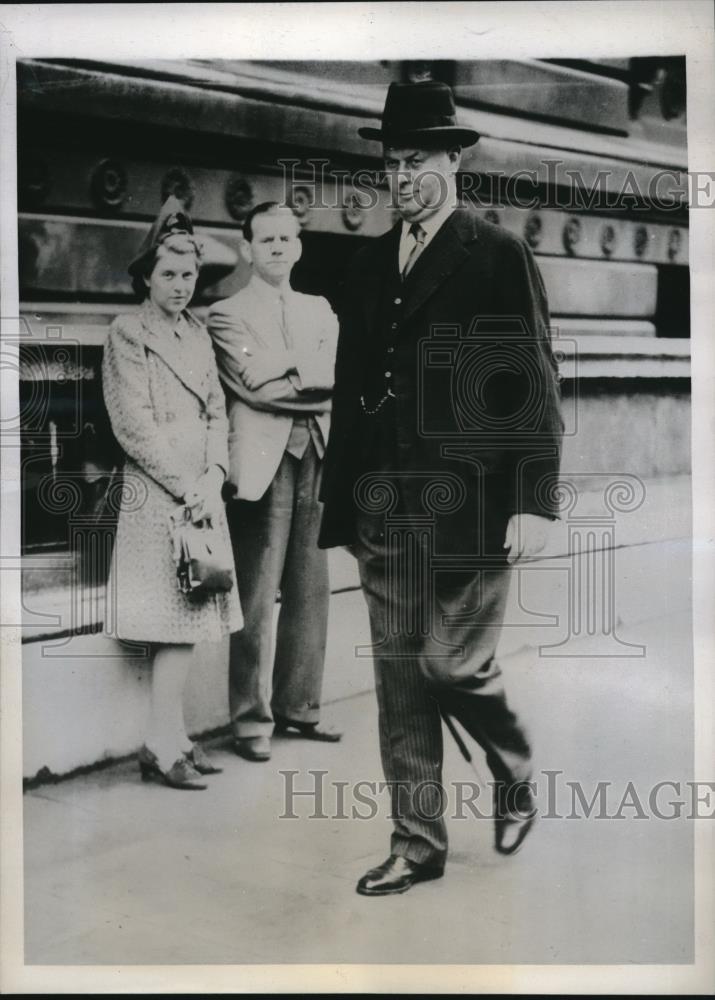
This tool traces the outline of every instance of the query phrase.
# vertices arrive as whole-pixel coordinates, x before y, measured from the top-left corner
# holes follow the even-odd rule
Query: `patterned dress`
[[[217,375],[211,341],[203,325],[188,311],[183,312],[174,326],[147,300],[137,314],[118,316],[113,323],[104,350],[102,374],[104,398],[114,434],[125,452],[124,479],[115,545],[107,588],[106,632],[121,639],[163,643],[192,643],[218,640],[227,633],[242,628],[243,622],[236,586],[231,592],[197,598],[182,594],[177,585],[168,517],[181,505],[184,496],[208,467],[216,463],[227,470],[227,425],[224,396]],[[231,550],[225,516],[222,510],[218,526]]]

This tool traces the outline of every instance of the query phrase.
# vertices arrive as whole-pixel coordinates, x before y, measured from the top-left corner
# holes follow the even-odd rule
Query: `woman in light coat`
[[[199,745],[193,745],[186,732],[183,715],[183,692],[197,641],[214,641],[243,626],[236,586],[229,592],[197,597],[184,595],[178,588],[168,519],[183,504],[190,506],[194,522],[207,517],[218,527],[231,551],[221,492],[227,468],[227,426],[224,397],[218,378],[210,339],[203,325],[186,309],[197,281],[200,253],[190,222],[179,201],[170,197],[130,269],[135,290],[144,300],[138,313],[118,316],[111,327],[103,357],[103,392],[113,431],[125,453],[124,484],[108,587],[107,630],[117,638],[148,643],[153,651],[150,720],[139,758],[143,778],[158,777],[174,788],[205,789],[200,775],[219,772]]]

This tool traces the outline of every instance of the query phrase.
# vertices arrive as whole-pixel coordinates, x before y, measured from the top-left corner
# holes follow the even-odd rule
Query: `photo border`
[[[370,51],[384,58],[474,59],[685,54],[687,58],[689,171],[715,171],[715,81],[713,7],[709,0],[687,0],[670,6],[639,0],[628,2],[260,4],[5,4],[0,15],[0,56],[2,153],[0,163],[0,292],[4,336],[11,340],[18,310],[16,168],[15,59],[31,57],[126,58],[351,59]],[[710,993],[715,986],[713,823],[695,824],[695,965],[604,966],[498,965],[444,966],[311,965],[233,966],[25,966],[23,962],[22,719],[20,629],[5,626],[0,637],[2,716],[0,782],[3,821],[0,830],[1,939],[0,986],[3,992],[327,992],[652,993]],[[692,306],[692,360],[693,548],[696,780],[711,780],[715,756],[713,716],[715,647],[713,641],[715,502],[715,340],[713,336],[714,214],[703,208],[690,208],[690,263]],[[0,622],[20,622],[19,563],[19,456],[15,449],[0,449],[2,508],[0,527]],[[2,418],[18,410],[16,372],[2,371]]]

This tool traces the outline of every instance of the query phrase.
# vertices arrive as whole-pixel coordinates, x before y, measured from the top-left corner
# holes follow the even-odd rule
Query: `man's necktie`
[[[293,419],[291,430],[286,446],[286,451],[298,460],[302,459],[311,441],[317,435],[321,449],[323,448],[322,439],[314,417],[310,414],[304,414],[296,413]],[[281,290],[279,297],[280,309],[280,319],[281,331],[286,348],[291,351],[295,345],[289,326],[288,318],[289,310],[285,292]],[[316,450],[321,458],[322,454],[318,449],[318,444],[316,444]]]
[[[281,331],[286,347],[290,350],[294,346],[288,323],[287,305],[284,293],[282,291],[279,298],[281,313]]]
[[[418,222],[410,225],[409,233],[415,241],[402,272],[403,279],[408,275],[424,246],[425,240],[425,231]]]

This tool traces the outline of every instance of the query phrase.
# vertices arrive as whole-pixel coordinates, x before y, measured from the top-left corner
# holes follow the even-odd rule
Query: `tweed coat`
[[[421,493],[424,476],[448,474],[464,486],[465,498],[458,510],[434,516],[437,547],[454,552],[489,549],[501,554],[507,519],[516,512],[556,517],[554,481],[558,472],[562,427],[556,369],[549,339],[549,317],[544,287],[529,247],[520,239],[460,207],[442,225],[401,284],[397,268],[401,223],[356,254],[348,273],[339,314],[340,324],[331,432],[324,467],[321,497],[325,504],[320,540],[322,548],[356,542],[356,486],[365,467],[364,458],[380,449],[370,436],[390,434],[395,473],[405,473],[406,490],[412,485]],[[384,394],[388,374],[393,397],[375,419],[365,415],[364,408],[375,408]],[[421,497],[415,496],[408,504],[416,513]]]
[[[242,627],[242,617],[236,587],[228,593],[193,599],[178,590],[168,518],[206,469],[215,463],[227,470],[227,425],[224,396],[218,378],[210,339],[204,326],[187,310],[182,313],[175,328],[147,299],[137,314],[118,316],[113,323],[104,349],[102,373],[104,398],[114,434],[125,452],[124,485],[108,587],[106,629],[119,638],[164,643],[188,643],[217,640],[224,634]],[[227,521],[222,510],[219,527],[230,550]]]

